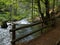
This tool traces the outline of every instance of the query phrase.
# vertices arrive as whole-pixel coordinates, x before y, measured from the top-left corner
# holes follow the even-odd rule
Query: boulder
[[[7,22],[8,21],[3,21],[1,27],[2,28],[7,28],[8,27]]]

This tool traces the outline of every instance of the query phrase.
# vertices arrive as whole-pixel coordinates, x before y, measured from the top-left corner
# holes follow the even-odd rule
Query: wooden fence
[[[20,40],[24,38],[37,32],[41,31],[41,35],[42,34],[42,30],[46,28],[47,27],[51,26],[52,25],[41,26],[43,27],[39,29],[26,35],[22,37],[20,37],[16,39],[16,31],[26,28],[30,27],[41,24],[43,25],[43,22],[39,22],[35,23],[27,25],[17,28],[16,27],[15,23],[14,25],[13,25],[11,30],[9,31],[12,32],[12,39],[11,44],[13,45],[17,45],[15,43]],[[50,21],[54,20],[53,19],[53,18],[49,20]],[[56,16],[55,18],[57,18]]]

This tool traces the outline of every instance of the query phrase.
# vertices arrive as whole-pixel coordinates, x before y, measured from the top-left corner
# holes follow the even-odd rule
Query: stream
[[[1,25],[0,28],[0,45],[11,45],[10,40],[11,42],[11,32],[8,31],[13,28],[12,27],[12,26],[8,24],[10,23],[7,23],[8,25],[7,29],[5,29],[1,28]],[[21,29],[23,30],[16,31],[16,38],[18,38],[25,35],[30,33],[30,32],[34,31],[33,27],[28,27],[30,28]],[[34,34],[33,34],[25,38],[20,40],[20,42],[28,42],[28,41],[33,39],[40,35],[39,33],[41,32]],[[16,27],[20,27],[22,25],[31,24],[26,20],[28,19],[24,19],[16,22],[14,23],[17,23]],[[39,35],[38,36],[38,34],[39,34]]]

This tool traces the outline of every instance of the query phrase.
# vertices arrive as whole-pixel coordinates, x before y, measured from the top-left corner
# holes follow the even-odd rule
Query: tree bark
[[[45,4],[46,10],[46,18],[49,19],[50,18],[49,9],[49,0],[45,0]]]
[[[38,6],[39,14],[40,12],[43,22],[44,20],[44,15],[41,10],[40,1],[41,0],[37,0]]]

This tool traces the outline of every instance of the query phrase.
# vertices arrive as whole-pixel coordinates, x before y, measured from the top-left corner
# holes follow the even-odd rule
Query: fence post
[[[42,29],[41,28],[41,35],[43,33],[43,29]],[[42,22],[42,27],[43,28],[43,23]]]
[[[12,31],[12,41],[16,39],[16,35],[15,31]],[[12,29],[13,30],[17,27],[15,26],[17,25],[13,24]],[[11,42],[12,45],[16,45],[15,42]]]

